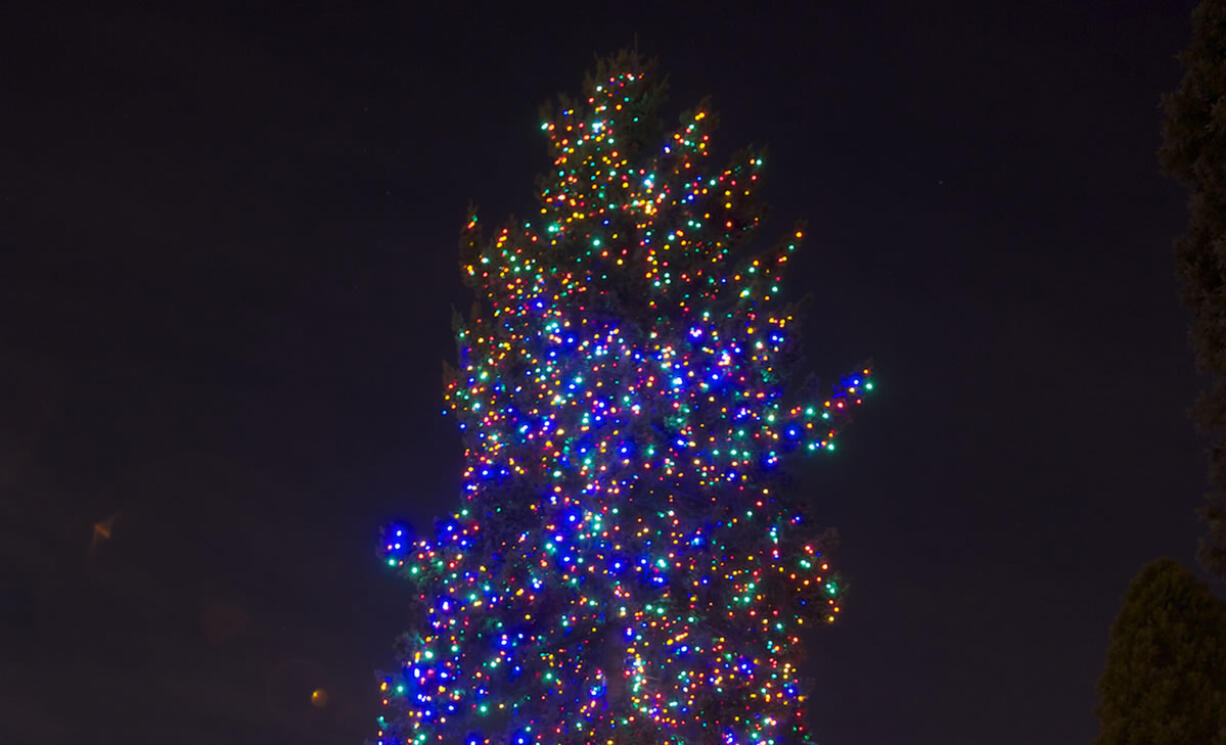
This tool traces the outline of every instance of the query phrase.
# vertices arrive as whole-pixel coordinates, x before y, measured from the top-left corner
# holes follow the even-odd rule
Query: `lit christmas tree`
[[[813,390],[787,390],[795,360],[796,322],[781,294],[782,273],[803,236],[798,228],[771,251],[751,253],[745,244],[762,217],[760,152],[742,152],[723,170],[712,171],[708,159],[713,116],[703,108],[683,115],[679,129],[662,137],[656,114],[665,90],[652,65],[627,52],[599,64],[580,102],[563,101],[540,125],[550,140],[553,164],[539,187],[540,214],[532,222],[507,225],[485,240],[473,215],[461,239],[463,274],[479,300],[470,316],[456,323],[460,365],[448,375],[445,401],[463,433],[465,448],[464,497],[460,510],[423,538],[398,525],[388,529],[383,548],[386,562],[410,579],[418,603],[398,650],[401,671],[383,678],[379,744],[732,744],[809,742],[800,676],[801,634],[811,625],[836,619],[840,591],[814,526],[798,505],[780,497],[777,464],[787,453],[833,450],[836,433],[871,385],[867,368],[846,377],[829,398]]]

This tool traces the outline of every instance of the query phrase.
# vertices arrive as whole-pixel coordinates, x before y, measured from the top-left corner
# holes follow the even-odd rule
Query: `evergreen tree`
[[[1113,625],[1105,672],[1099,682],[1101,731],[1095,745],[1226,745],[1226,604],[1212,595],[1207,586],[1174,560],[1160,559],[1144,567],[1127,591],[1121,612]]]
[[[781,496],[778,464],[787,453],[833,450],[836,433],[871,385],[868,368],[856,369],[827,398],[793,381],[797,321],[782,294],[782,274],[804,235],[798,226],[771,250],[754,252],[746,243],[762,218],[763,153],[747,149],[713,172],[709,160],[714,118],[705,105],[683,115],[679,128],[666,134],[657,117],[665,87],[652,64],[626,52],[599,63],[578,101],[564,100],[542,113],[552,164],[538,185],[539,214],[483,236],[475,214],[461,234],[462,274],[479,301],[456,325],[459,365],[447,374],[445,399],[464,436],[464,497],[460,510],[423,537],[395,525],[385,534],[384,559],[412,582],[417,610],[398,646],[400,671],[383,677],[379,743],[570,743],[808,743],[800,641],[805,629],[837,618],[841,587],[823,552],[822,536],[798,503]]]
[[[1192,41],[1180,57],[1186,72],[1178,88],[1165,98],[1165,119],[1160,159],[1166,171],[1185,184],[1189,191],[1189,230],[1176,242],[1176,261],[1184,304],[1192,314],[1190,337],[1199,367],[1209,376],[1209,388],[1200,394],[1193,409],[1197,422],[1210,440],[1210,481],[1212,486],[1201,514],[1207,528],[1198,556],[1206,569],[1226,580],[1226,102],[1226,0],[1205,0],[1192,12]]]

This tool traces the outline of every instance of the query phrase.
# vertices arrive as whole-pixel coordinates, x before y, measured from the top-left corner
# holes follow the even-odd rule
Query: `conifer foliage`
[[[1128,589],[1122,609],[1112,629],[1106,669],[1099,683],[1101,732],[1094,745],[1226,745],[1226,605],[1184,567],[1171,559],[1162,559],[1145,566]]]
[[[1175,254],[1183,301],[1191,316],[1190,339],[1200,370],[1207,374],[1208,384],[1198,397],[1192,413],[1209,440],[1210,490],[1201,513],[1206,530],[1200,545],[1199,560],[1209,570],[1226,581],[1226,105],[1226,0],[1203,0],[1192,13],[1192,40],[1179,58],[1186,71],[1177,89],[1164,98],[1165,114],[1160,160],[1165,170],[1188,188],[1188,230],[1176,243]]]
[[[474,213],[461,236],[461,271],[478,302],[456,325],[459,364],[447,374],[445,399],[464,439],[464,494],[458,511],[422,536],[391,525],[381,545],[386,563],[409,579],[416,602],[398,648],[399,670],[381,677],[380,744],[800,743],[808,741],[800,641],[807,628],[836,620],[841,586],[824,553],[822,534],[797,501],[782,496],[778,465],[788,454],[833,451],[836,435],[872,384],[867,366],[858,367],[827,394],[795,382],[797,318],[784,296],[783,275],[805,235],[799,225],[765,252],[748,245],[764,214],[758,194],[765,166],[763,152],[747,149],[713,169],[710,151],[715,118],[705,105],[686,113],[670,133],[658,122],[665,86],[652,63],[626,52],[598,64],[577,101],[563,100],[541,117],[552,161],[538,185],[539,210],[532,220],[509,223],[486,236]]]

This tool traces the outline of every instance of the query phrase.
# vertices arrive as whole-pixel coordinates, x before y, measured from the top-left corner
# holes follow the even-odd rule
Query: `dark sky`
[[[806,333],[810,361],[827,376],[872,355],[880,390],[835,453],[802,468],[818,514],[844,536],[838,562],[853,585],[843,620],[812,647],[812,726],[825,745],[1009,745],[1088,742],[1109,626],[1127,582],[1143,562],[1163,554],[1191,562],[1205,464],[1185,412],[1196,386],[1174,283],[1169,242],[1183,228],[1183,193],[1158,173],[1159,95],[1177,82],[1190,2],[1060,2],[852,3],[731,12],[675,3],[570,6],[556,14],[453,2],[428,15],[400,7],[128,12],[83,11],[49,3],[7,14],[0,61],[0,674],[0,741],[7,743],[357,743],[374,732],[374,668],[391,663],[391,640],[405,625],[406,586],[382,570],[373,553],[380,523],[402,516],[424,526],[458,499],[459,440],[441,411],[440,363],[451,356],[450,307],[463,305],[454,242],[470,197],[489,219],[530,211],[533,177],[547,163],[536,107],[557,92],[574,91],[594,56],[637,40],[671,74],[674,112],[710,93],[722,117],[724,153],[750,141],[770,143],[768,234],[807,217],[812,238],[793,288],[815,295]],[[90,546],[94,523],[114,516],[110,537]],[[308,700],[315,687],[330,693],[322,710]]]

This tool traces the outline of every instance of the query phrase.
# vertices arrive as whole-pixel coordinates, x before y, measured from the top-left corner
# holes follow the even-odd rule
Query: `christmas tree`
[[[771,250],[751,252],[748,242],[762,218],[762,152],[742,151],[722,170],[709,163],[714,118],[704,105],[683,115],[679,129],[666,133],[656,116],[665,90],[653,64],[626,52],[598,64],[580,101],[563,100],[544,113],[541,128],[550,141],[552,164],[539,183],[539,215],[484,236],[474,214],[461,235],[462,273],[478,299],[470,316],[456,321],[459,367],[448,371],[445,399],[464,436],[465,464],[462,507],[425,537],[402,526],[388,527],[383,546],[385,561],[412,581],[415,615],[398,645],[400,671],[383,677],[379,744],[808,743],[800,674],[802,633],[839,613],[840,586],[823,553],[822,538],[799,504],[780,495],[779,461],[788,453],[834,450],[835,435],[871,384],[866,366],[843,379],[832,395],[819,396],[816,384],[795,386],[797,323],[782,293],[782,275],[804,235],[798,227]]]

